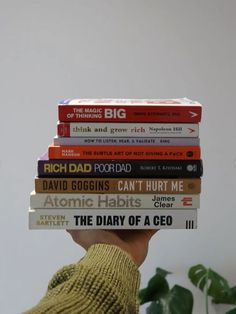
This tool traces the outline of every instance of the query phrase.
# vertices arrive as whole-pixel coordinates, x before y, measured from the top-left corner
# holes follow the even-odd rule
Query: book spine
[[[128,193],[132,194],[134,193],[149,194],[153,193],[164,194],[199,194],[201,191],[201,178],[188,179],[184,178],[178,179],[161,178],[155,179],[118,179],[112,178],[108,179],[96,178],[90,178],[86,179],[82,178],[35,178],[35,192],[38,193],[106,193],[110,194],[121,193]]]
[[[29,229],[193,229],[197,228],[197,209],[189,210],[134,210],[114,210],[108,213],[107,210],[73,210],[51,209],[48,210],[44,209],[29,209]]]
[[[58,146],[50,145],[48,148],[48,153],[49,159],[114,159],[118,160],[129,159],[156,159],[179,160],[184,159],[189,160],[200,159],[200,146],[68,146]]]
[[[30,208],[53,209],[53,208],[62,209],[110,209],[108,210],[117,209],[171,209],[180,208],[185,209],[200,208],[200,199],[199,194],[165,194],[161,195],[157,194],[89,194],[74,193],[72,194],[64,193],[37,193],[33,192],[30,196]]]
[[[130,145],[132,146],[139,145],[156,146],[154,145],[165,146],[200,146],[200,139],[198,138],[183,137],[183,138],[174,138],[161,137],[157,138],[153,137],[154,138],[150,138],[120,137],[66,137],[54,137],[54,141],[53,143],[55,146],[60,145],[99,145]]]
[[[82,105],[62,105],[64,104],[58,106],[58,116],[60,121],[69,122],[85,121],[88,122],[155,122],[159,123],[162,122],[180,122],[184,123],[188,122],[193,123],[198,123],[201,119],[201,106],[191,105],[154,105],[148,105],[146,104],[141,106],[124,104],[108,105],[100,104]]]
[[[199,124],[195,123],[101,123],[72,123],[58,122],[57,127],[57,135],[60,137],[136,137],[140,138],[145,137],[199,137]]]
[[[38,160],[38,176],[41,177],[91,177],[103,177],[110,178],[108,177],[131,178],[150,178],[167,177],[171,178],[176,177],[201,177],[203,173],[202,160],[194,160],[190,161],[186,160],[131,160],[127,161],[105,160],[77,160]]]

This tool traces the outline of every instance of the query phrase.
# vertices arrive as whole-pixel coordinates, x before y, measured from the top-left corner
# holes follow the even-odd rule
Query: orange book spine
[[[200,146],[60,146],[50,145],[48,148],[49,159],[115,159],[119,160],[144,159],[155,160],[153,159],[176,160],[199,160],[201,156],[200,150]]]

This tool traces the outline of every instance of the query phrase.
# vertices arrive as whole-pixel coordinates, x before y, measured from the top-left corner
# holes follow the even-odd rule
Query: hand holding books
[[[119,248],[127,253],[138,267],[143,263],[147,255],[148,251],[148,245],[151,238],[158,230],[152,230],[118,230],[114,231],[106,230],[67,230],[70,234],[75,242],[81,246],[87,251],[92,245],[97,244],[105,244],[118,246]]]

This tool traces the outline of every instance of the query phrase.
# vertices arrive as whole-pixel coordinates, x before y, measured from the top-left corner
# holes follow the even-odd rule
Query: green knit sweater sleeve
[[[46,295],[43,298],[36,306],[24,313],[27,314],[43,314],[41,313],[54,314],[61,313],[65,314],[90,313],[103,314],[128,313],[133,314],[138,313],[138,302],[137,298],[140,280],[140,275],[136,266],[128,255],[118,247],[105,244],[95,244],[89,248],[85,256],[78,263],[67,266],[58,271],[50,281]]]

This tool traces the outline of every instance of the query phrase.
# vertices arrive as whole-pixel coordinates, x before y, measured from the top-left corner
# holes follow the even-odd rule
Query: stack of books
[[[29,229],[154,229],[192,229],[197,228],[197,210],[200,205],[200,197],[202,169],[202,162],[200,153],[199,130],[199,122],[201,121],[202,107],[200,103],[183,98],[181,99],[139,99],[135,100],[121,99],[68,99],[61,101],[58,105],[58,116],[57,135],[49,146],[47,153],[38,160],[38,174],[35,180],[35,189],[30,195]]]

